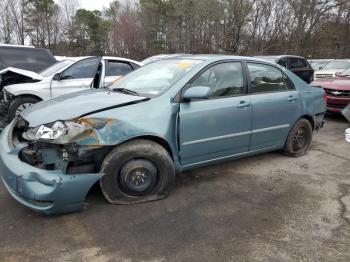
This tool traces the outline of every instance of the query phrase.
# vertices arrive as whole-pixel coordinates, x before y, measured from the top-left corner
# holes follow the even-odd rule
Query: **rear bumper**
[[[75,212],[81,210],[87,193],[94,183],[98,181],[102,176],[102,174],[89,174],[67,175],[58,170],[51,171],[40,169],[23,162],[19,158],[19,153],[25,144],[17,145],[14,149],[11,145],[11,137],[13,122],[3,130],[0,139],[1,146],[0,151],[0,174],[5,187],[13,198],[25,206],[35,211],[47,214]]]
[[[340,113],[350,102],[350,97],[338,97],[328,96],[327,94],[327,111],[331,112]]]

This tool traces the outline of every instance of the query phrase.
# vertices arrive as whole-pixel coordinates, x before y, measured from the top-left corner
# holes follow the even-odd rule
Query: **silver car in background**
[[[6,109],[7,108],[9,120],[13,119],[17,115],[26,108],[37,102],[49,99],[66,94],[80,91],[91,88],[99,88],[107,85],[141,66],[143,64],[136,61],[124,58],[103,56],[105,57],[83,57],[72,59],[64,60],[55,64],[47,69],[38,74],[28,71],[20,73],[29,75],[36,82],[10,85],[5,87],[3,91],[3,96]]]

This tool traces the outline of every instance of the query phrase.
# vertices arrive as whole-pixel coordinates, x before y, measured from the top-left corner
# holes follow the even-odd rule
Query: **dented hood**
[[[21,117],[25,119],[29,124],[30,127],[36,127],[40,125],[54,122],[58,120],[69,120],[78,118],[82,116],[130,104],[148,100],[148,98],[137,96],[129,95],[104,89],[100,89],[98,90],[88,90],[74,93],[62,96],[36,104],[22,112]]]
[[[12,67],[8,67],[0,71],[0,75],[5,75],[9,73],[14,73],[23,76],[27,77],[34,80],[39,80],[39,81],[43,79],[44,77],[35,72],[22,69]]]

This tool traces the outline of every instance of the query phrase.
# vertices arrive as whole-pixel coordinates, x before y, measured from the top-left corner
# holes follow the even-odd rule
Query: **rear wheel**
[[[283,150],[284,154],[295,157],[298,157],[303,155],[307,153],[310,147],[310,146],[312,139],[313,130],[310,122],[306,119],[302,118],[296,122],[289,134]]]
[[[160,145],[152,141],[144,140],[134,140],[121,145],[112,151],[105,159],[102,165],[102,171],[105,175],[100,181],[103,194],[108,201],[113,204],[126,204],[149,201],[165,198],[169,193],[175,179],[175,171],[173,161],[167,151]]]
[[[36,103],[40,102],[40,100],[36,98],[32,97],[16,97],[11,103],[9,107],[8,113],[8,117],[9,121],[11,121],[22,112],[22,111]]]

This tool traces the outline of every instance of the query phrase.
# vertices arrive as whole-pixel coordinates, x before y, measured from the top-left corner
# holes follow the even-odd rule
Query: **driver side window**
[[[226,97],[233,96],[244,95],[244,84],[243,77],[242,66],[240,62],[228,62],[215,65],[209,68],[196,79],[192,82],[191,87],[198,86],[206,86],[210,88],[212,92],[212,96],[210,98]]]
[[[69,79],[70,79],[93,78],[96,74],[98,66],[100,62],[100,58],[89,58],[77,62],[71,66],[63,72],[61,78],[62,80]]]

